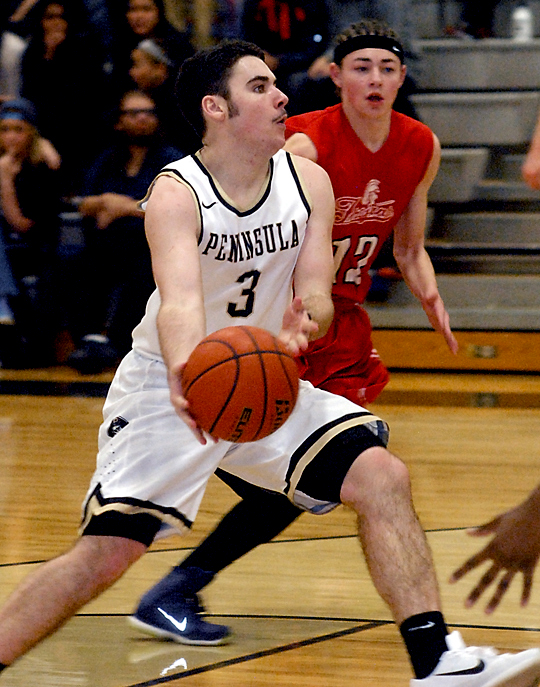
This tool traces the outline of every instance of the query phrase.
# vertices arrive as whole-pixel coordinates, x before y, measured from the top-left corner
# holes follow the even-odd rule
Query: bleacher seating
[[[444,3],[418,0],[415,5],[424,36],[417,42],[421,61],[416,70],[419,89],[413,100],[421,118],[438,136],[443,147],[440,171],[429,194],[430,212],[426,235],[426,246],[436,268],[440,290],[449,311],[452,325],[465,340],[457,357],[433,356],[424,366],[422,359],[430,326],[420,306],[402,282],[393,284],[387,302],[367,307],[376,332],[375,342],[390,367],[485,369],[484,351],[493,350],[489,369],[540,370],[540,359],[531,343],[530,336],[540,337],[540,192],[531,190],[521,179],[521,168],[540,110],[540,38],[524,44],[507,38],[509,12],[516,3],[499,2],[498,28],[503,37],[483,40],[442,38],[441,18]],[[396,332],[407,330],[406,355],[403,348],[394,354]],[[472,339],[480,334],[482,338],[481,354],[471,356],[467,336]],[[537,18],[536,34],[540,34],[540,5],[531,3]],[[497,360],[500,336],[504,336],[506,354]],[[417,333],[419,346],[410,345]]]

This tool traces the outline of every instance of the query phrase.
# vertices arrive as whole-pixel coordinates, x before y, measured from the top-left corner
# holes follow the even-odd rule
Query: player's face
[[[364,116],[375,117],[388,114],[391,110],[399,89],[405,77],[406,69],[397,57],[387,50],[376,48],[365,48],[346,55],[342,62],[341,66],[332,65],[331,74],[334,81],[341,91],[341,99],[345,106],[351,107],[359,114]]]
[[[234,128],[238,135],[244,139],[269,145],[277,151],[284,145],[287,96],[277,88],[274,75],[265,63],[255,56],[245,56],[240,59],[233,68],[229,82],[229,98],[227,102],[229,117],[229,122]]]
[[[5,151],[17,157],[23,157],[29,149],[32,143],[34,128],[28,123],[19,119],[4,119],[0,121],[0,138],[1,148]]]

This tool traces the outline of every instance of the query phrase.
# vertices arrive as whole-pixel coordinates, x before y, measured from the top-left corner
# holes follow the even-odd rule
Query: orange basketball
[[[296,403],[299,382],[297,366],[293,358],[273,334],[263,329],[249,326],[231,326],[214,332],[201,341],[192,352],[182,374],[182,389],[191,413],[203,430],[213,437],[233,442],[246,442],[255,441],[269,435],[280,427],[290,415]]]

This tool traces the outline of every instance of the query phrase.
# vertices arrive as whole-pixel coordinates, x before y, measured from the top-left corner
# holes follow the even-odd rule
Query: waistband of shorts
[[[154,355],[146,351],[136,348],[132,348],[130,352],[131,353],[144,359],[149,360],[160,363],[164,365],[166,364],[162,356]]]

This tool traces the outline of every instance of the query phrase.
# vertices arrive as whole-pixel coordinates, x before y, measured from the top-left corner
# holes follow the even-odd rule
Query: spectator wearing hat
[[[0,194],[2,243],[5,250],[4,278],[0,280],[9,290],[3,295],[8,297],[13,316],[9,350],[0,350],[0,359],[4,366],[31,366],[51,364],[54,360],[54,340],[57,317],[54,294],[55,253],[56,249],[60,203],[59,172],[48,165],[43,159],[40,136],[37,127],[37,115],[33,104],[23,98],[4,102],[0,110]],[[6,263],[11,275],[11,280],[6,268]]]

